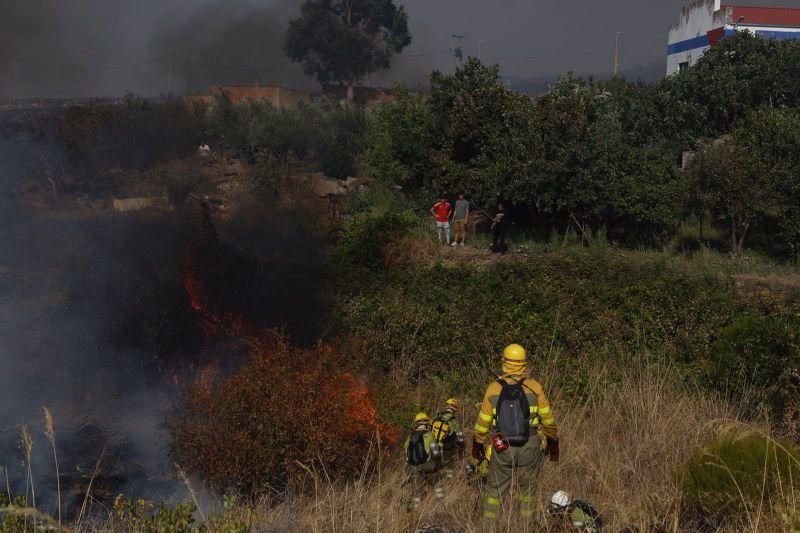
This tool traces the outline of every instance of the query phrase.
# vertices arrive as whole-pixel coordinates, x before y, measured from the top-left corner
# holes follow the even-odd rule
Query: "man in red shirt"
[[[437,231],[440,241],[450,245],[450,226],[449,221],[452,210],[452,207],[443,196],[431,209],[431,212],[434,216],[436,220]]]

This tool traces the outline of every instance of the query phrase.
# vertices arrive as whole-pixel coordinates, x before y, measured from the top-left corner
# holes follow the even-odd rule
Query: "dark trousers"
[[[502,223],[497,223],[492,230],[492,251],[498,253],[504,253],[507,249],[506,239],[507,229],[507,225]]]

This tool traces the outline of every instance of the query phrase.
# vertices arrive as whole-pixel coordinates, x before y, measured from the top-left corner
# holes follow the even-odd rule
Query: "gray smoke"
[[[147,96],[162,94],[167,90],[169,66],[172,62],[174,92],[206,91],[211,83],[241,83],[258,81],[301,87],[315,87],[315,83],[284,57],[281,46],[287,21],[298,14],[301,0],[74,0],[65,3],[50,0],[0,0],[0,98],[11,95],[13,75],[12,64],[16,63],[17,94],[22,97],[65,97],[121,95],[127,91]],[[616,31],[622,31],[621,70],[650,79],[664,61],[668,27],[677,21],[681,6],[690,0],[667,0],[656,2],[633,0],[551,2],[463,0],[405,0],[413,42],[394,63],[392,70],[371,76],[366,82],[386,86],[397,80],[415,87],[432,69],[451,70],[455,64],[449,52],[453,33],[466,36],[463,42],[464,56],[481,54],[483,61],[500,63],[504,76],[520,80],[550,79],[571,70],[581,74],[609,75]],[[739,4],[800,6],[800,0],[742,0]]]

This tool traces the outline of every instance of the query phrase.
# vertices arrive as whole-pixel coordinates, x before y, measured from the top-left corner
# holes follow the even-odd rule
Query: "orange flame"
[[[190,305],[200,319],[201,327],[204,337],[233,336],[242,334],[244,330],[244,318],[239,314],[230,312],[216,313],[210,307],[204,283],[194,274],[191,264],[185,261],[183,285],[188,296]]]

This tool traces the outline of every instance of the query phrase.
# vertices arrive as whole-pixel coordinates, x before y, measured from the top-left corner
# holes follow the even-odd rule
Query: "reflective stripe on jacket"
[[[539,427],[545,436],[552,437],[557,437],[557,427],[552,410],[541,385],[534,379],[511,374],[507,374],[500,377],[510,384],[516,383],[523,379],[523,387],[530,407],[530,422],[532,427]],[[474,428],[476,441],[480,443],[486,442],[490,431],[495,422],[497,404],[502,388],[500,382],[494,381],[488,385]]]

